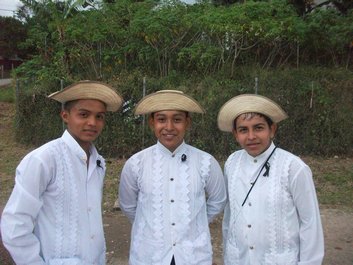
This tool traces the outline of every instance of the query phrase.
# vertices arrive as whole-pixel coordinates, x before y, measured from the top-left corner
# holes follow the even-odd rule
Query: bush
[[[337,69],[305,67],[300,69],[264,70],[253,67],[244,67],[237,72],[234,78],[228,78],[222,75],[205,77],[180,75],[173,73],[166,77],[146,77],[146,95],[162,89],[179,89],[196,98],[207,111],[206,115],[192,114],[193,124],[186,137],[187,142],[213,154],[220,158],[225,158],[238,147],[230,133],[219,132],[217,125],[217,117],[220,107],[228,100],[237,95],[245,93],[254,93],[254,79],[258,76],[259,82],[258,93],[274,100],[280,104],[289,115],[289,119],[280,123],[280,129],[274,141],[281,147],[298,154],[305,154],[331,156],[336,155],[353,155],[353,142],[351,130],[353,126],[353,122],[350,116],[353,111],[352,99],[353,97],[351,72],[343,69]],[[129,104],[124,107],[122,112],[108,114],[106,126],[102,134],[98,139],[96,144],[101,153],[109,156],[128,157],[134,153],[152,144],[156,141],[149,129],[146,117],[134,117],[133,112],[135,104],[142,98],[143,88],[143,75],[137,71],[130,73],[124,73],[115,76],[107,82],[118,89]],[[45,98],[47,94],[57,90],[60,86],[57,81],[47,82],[41,84],[23,83],[20,96],[18,100],[19,110],[17,114],[17,136],[21,141],[38,145],[61,135],[63,127],[58,114],[61,107],[56,103]]]

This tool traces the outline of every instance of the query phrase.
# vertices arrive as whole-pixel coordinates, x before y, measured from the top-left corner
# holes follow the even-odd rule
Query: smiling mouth
[[[164,134],[162,135],[166,138],[172,138],[176,136],[173,134]]]
[[[95,130],[84,130],[85,133],[92,134],[97,134],[97,131]]]
[[[249,147],[255,147],[259,145],[258,143],[251,143],[246,145]]]

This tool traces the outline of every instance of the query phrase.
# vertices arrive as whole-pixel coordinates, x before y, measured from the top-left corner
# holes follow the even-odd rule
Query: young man
[[[122,104],[123,99],[114,89],[103,83],[87,81],[83,81],[74,84],[50,95],[49,97],[62,103],[61,119],[67,124],[67,129],[61,137],[48,143],[29,153],[19,164],[16,171],[16,184],[2,215],[1,228],[3,243],[17,264],[30,265],[51,264],[72,265],[105,264],[105,243],[101,210],[103,181],[106,169],[104,159],[100,156],[92,143],[99,135],[104,127],[106,111],[117,111]]]
[[[310,168],[298,157],[274,145],[273,141],[277,128],[277,123],[287,118],[286,113],[273,101],[262,96],[245,94],[233,98],[223,105],[218,116],[218,126],[220,130],[233,133],[235,139],[243,149],[235,152],[229,156],[224,168],[229,200],[225,209],[223,224],[224,260],[224,265],[310,265],[318,265],[322,263],[324,252],[324,240],[317,198]]]
[[[127,160],[122,171],[119,190],[119,199],[121,208],[133,225],[132,230],[129,265],[149,265],[156,264],[167,265],[171,264],[184,265],[212,265],[212,248],[209,228],[208,224],[222,211],[226,202],[225,185],[221,169],[217,161],[209,154],[185,143],[184,136],[191,123],[190,112],[204,113],[202,107],[193,99],[180,91],[172,90],[163,90],[147,96],[140,101],[135,110],[135,114],[150,114],[149,119],[150,126],[158,140],[157,144],[139,152]]]

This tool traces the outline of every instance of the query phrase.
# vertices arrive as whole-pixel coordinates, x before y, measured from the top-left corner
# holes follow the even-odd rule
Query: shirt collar
[[[271,142],[271,144],[268,148],[268,149],[264,151],[264,152],[259,155],[254,157],[246,153],[246,157],[247,161],[251,162],[252,163],[263,163],[271,153],[275,147],[275,146],[273,142]]]
[[[186,145],[184,141],[172,152],[168,149],[162,144],[158,141],[157,144],[157,148],[165,155],[169,156],[182,155],[186,150]]]
[[[78,143],[66,129],[62,136],[62,139],[67,145],[71,151],[81,158],[85,160],[87,160],[87,156],[86,153],[83,149]],[[93,144],[92,144],[90,148],[90,153],[91,158],[96,159],[98,155],[97,151]]]

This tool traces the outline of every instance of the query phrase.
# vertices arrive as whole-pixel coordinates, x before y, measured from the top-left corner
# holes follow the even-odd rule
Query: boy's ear
[[[236,141],[237,142],[238,142],[236,129],[233,128],[232,130],[232,134],[234,138]]]
[[[154,129],[154,119],[152,115],[149,115],[148,119],[148,123],[151,130],[153,131]]]
[[[191,117],[189,116],[188,115],[186,119],[187,123],[186,129],[189,129],[191,127],[192,121]]]
[[[271,130],[271,139],[273,139],[274,138],[278,127],[276,123],[273,123],[270,128]]]
[[[69,114],[68,111],[64,110],[62,110],[60,114],[61,117],[64,122],[67,123],[68,122],[68,118]]]

